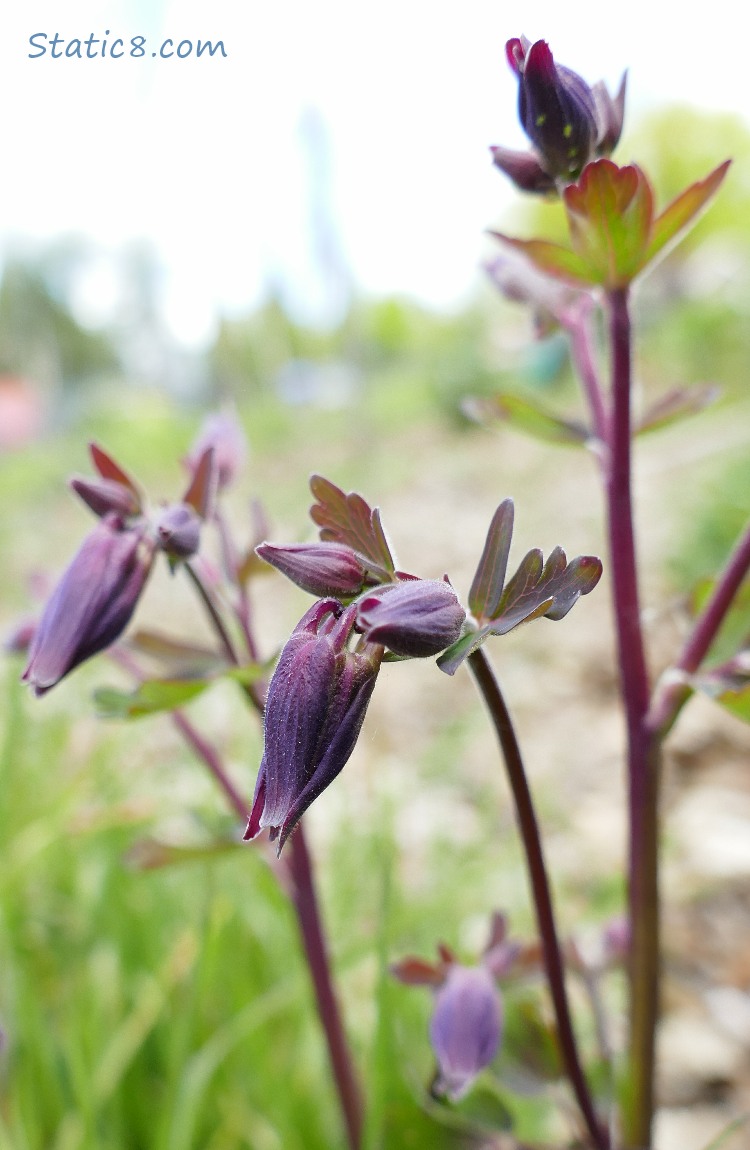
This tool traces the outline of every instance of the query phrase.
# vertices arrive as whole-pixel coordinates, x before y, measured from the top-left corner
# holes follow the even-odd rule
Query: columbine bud
[[[183,503],[168,505],[158,513],[154,522],[160,549],[165,552],[170,559],[189,559],[199,550],[200,541],[201,519],[192,507]]]
[[[375,683],[382,653],[377,647],[370,653],[349,652],[345,646],[352,632],[356,610],[353,606],[345,610],[335,598],[321,599],[302,617],[285,646],[269,685],[265,714],[265,745],[245,839],[253,838],[264,828],[269,826],[271,840],[278,838],[278,852],[303,813],[340,772],[353,751]]]
[[[242,429],[238,421],[234,416],[224,413],[216,413],[206,419],[184,462],[191,472],[194,472],[206,450],[212,448],[214,452],[214,464],[217,470],[217,484],[220,491],[231,484],[244,465],[247,454],[247,443]]]
[[[37,696],[42,695],[79,664],[115,642],[128,623],[151,570],[155,546],[144,525],[126,527],[118,516],[110,513],[103,517],[80,547],[46,605],[30,646],[29,661],[21,679],[33,687]]]
[[[502,1006],[499,992],[491,973],[485,966],[468,967],[455,963],[448,966],[445,980],[436,993],[434,1010],[430,1025],[430,1039],[438,1063],[439,1073],[433,1089],[455,1101],[466,1093],[477,1074],[492,1061],[499,1047],[502,1023]]]
[[[625,77],[616,97],[612,98],[601,81],[592,88],[574,71],[556,64],[545,40],[531,43],[524,37],[509,40],[506,45],[506,54],[509,64],[519,80],[519,119],[534,148],[534,152],[526,155],[501,148],[492,148],[494,163],[511,178],[522,191],[548,192],[558,180],[565,184],[575,181],[590,161],[610,154],[619,140],[624,117]]]
[[[354,550],[346,545],[335,542],[323,541],[311,544],[276,545],[265,542],[256,547],[256,554],[304,590],[318,597],[352,598],[364,589],[368,569]]]
[[[70,482],[70,486],[89,508],[100,517],[112,512],[124,518],[135,516],[141,511],[141,504],[134,489],[113,479],[107,478],[88,479],[75,476]]]
[[[410,579],[398,583],[380,587],[360,600],[357,605],[357,628],[363,632],[369,641],[383,645],[395,654],[410,657],[428,657],[436,655],[451,645],[459,638],[466,615],[449,583],[445,581]]]

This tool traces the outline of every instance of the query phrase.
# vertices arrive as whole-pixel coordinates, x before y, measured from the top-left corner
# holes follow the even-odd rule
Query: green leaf
[[[205,861],[222,854],[242,848],[242,844],[235,839],[223,839],[201,845],[182,845],[169,843],[153,838],[146,838],[135,843],[127,853],[126,858],[128,865],[137,870],[153,870],[194,861]]]
[[[216,650],[176,639],[170,636],[151,630],[139,629],[125,640],[127,647],[154,660],[169,669],[169,674],[163,677],[173,679],[184,679],[197,678],[208,673],[216,672],[225,666],[225,660]]]
[[[469,417],[484,425],[497,421],[504,422],[540,440],[570,446],[583,446],[591,437],[590,432],[582,423],[557,416],[540,405],[518,396],[507,393],[498,393],[488,398],[471,398],[464,402],[463,409]]]
[[[587,165],[578,183],[567,187],[563,197],[569,223],[572,247],[587,270],[589,281],[611,289],[626,286],[642,267],[653,220],[653,192],[645,174],[635,165],[620,167],[606,158]]]
[[[720,667],[691,676],[691,685],[717,702],[732,714],[746,722],[750,722],[750,645]]]
[[[94,699],[99,715],[106,718],[133,719],[160,712],[173,710],[191,701],[203,692],[210,685],[208,680],[178,680],[156,679],[144,682],[134,692],[123,692],[113,688],[101,688],[94,693]]]
[[[463,636],[455,643],[444,651],[437,660],[438,668],[451,677],[470,654],[484,643],[491,633],[489,626],[484,626],[475,631],[471,631]]]
[[[674,388],[652,404],[635,424],[634,434],[644,434],[664,428],[685,417],[699,412],[715,402],[721,393],[721,389],[715,385],[704,385],[685,388]]]
[[[589,268],[577,253],[570,248],[550,241],[538,239],[525,240],[511,237],[499,232],[491,231],[491,235],[503,243],[520,252],[540,271],[553,277],[575,286],[590,286],[598,281],[593,279]]]
[[[492,618],[500,601],[505,578],[513,531],[514,507],[512,499],[506,499],[499,506],[493,516],[487,536],[483,552],[470,589],[468,601],[471,612],[479,620]]]
[[[382,527],[379,509],[372,509],[358,493],[345,494],[341,489],[323,477],[315,475],[310,480],[311,491],[317,502],[311,507],[310,516],[320,529],[319,533],[321,540],[340,542],[350,546],[377,568],[393,573],[395,569],[395,564]]]
[[[727,160],[711,172],[705,179],[695,182],[679,195],[654,221],[644,263],[650,262],[690,224],[694,223],[716,193],[724,178],[732,160]]]

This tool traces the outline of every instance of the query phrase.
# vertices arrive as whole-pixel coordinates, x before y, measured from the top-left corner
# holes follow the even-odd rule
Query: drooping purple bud
[[[450,646],[459,638],[466,614],[450,584],[446,581],[410,579],[394,584],[384,585],[360,599],[357,605],[357,628],[362,631],[370,642],[381,644],[396,655],[411,657],[428,657],[436,655]]]
[[[318,597],[332,597],[348,599],[359,594],[366,584],[367,568],[357,553],[349,546],[335,542],[322,541],[311,544],[296,544],[280,545],[264,542],[255,549],[258,556],[271,565],[304,590]]]
[[[188,559],[198,552],[200,542],[201,520],[194,508],[184,503],[176,503],[161,509],[155,518],[154,524],[160,549],[165,552],[170,559],[179,560]]]
[[[434,1089],[455,1101],[460,1099],[467,1091],[475,1078],[495,1057],[500,1043],[502,1023],[502,1005],[499,992],[491,973],[485,966],[468,967],[455,963],[449,966],[443,984],[436,992],[434,1009],[430,1025],[430,1040],[438,1062],[439,1074]]]
[[[21,679],[32,686],[37,696],[42,695],[79,664],[114,643],[129,622],[152,567],[155,544],[144,523],[126,527],[117,515],[110,513],[104,516],[85,540],[68,567],[46,605],[30,646],[28,663]]]
[[[364,653],[349,652],[346,645],[353,630],[356,608],[344,609],[336,599],[324,598],[313,605],[296,626],[282,653],[269,685],[266,705],[264,750],[245,839],[253,838],[267,826],[272,840],[278,838],[278,853],[302,814],[341,771],[353,751],[375,683],[382,653],[379,647]]]
[[[217,473],[217,484],[220,491],[232,484],[244,465],[247,455],[247,442],[239,422],[233,415],[223,412],[211,414],[204,422],[197,437],[184,461],[190,471],[194,472],[207,449],[214,448],[214,463]]]

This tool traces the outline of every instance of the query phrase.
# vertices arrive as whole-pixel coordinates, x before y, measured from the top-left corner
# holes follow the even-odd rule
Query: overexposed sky
[[[359,288],[369,293],[403,292],[438,305],[451,305],[470,289],[483,248],[483,230],[497,220],[512,194],[489,160],[488,145],[524,146],[515,118],[516,84],[504,60],[504,41],[515,34],[548,39],[558,61],[615,87],[625,66],[630,70],[630,113],[673,100],[748,114],[746,40],[737,26],[737,0],[714,0],[705,22],[649,0],[619,6],[598,1],[502,0],[382,0],[376,5],[349,0],[98,0],[32,0],[0,14],[0,93],[4,124],[0,230],[0,252],[19,237],[45,238],[84,233],[109,250],[136,236],[151,239],[165,268],[165,309],[177,334],[196,343],[210,334],[216,310],[236,312],[249,306],[274,282],[303,314],[324,314],[332,299],[311,249],[310,218],[314,214],[330,264],[343,256]],[[56,32],[66,46],[73,38],[106,37],[109,41],[146,36],[144,57],[51,58],[49,42]],[[163,59],[151,55],[168,36],[174,41],[222,40],[226,55]],[[106,314],[106,269],[88,285],[92,315]],[[311,171],[317,172],[318,199],[311,207]],[[42,43],[46,55],[28,58]]]

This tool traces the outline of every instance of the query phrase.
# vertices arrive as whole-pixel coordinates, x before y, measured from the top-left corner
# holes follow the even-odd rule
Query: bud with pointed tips
[[[394,654],[409,657],[430,657],[438,654],[458,640],[466,617],[466,612],[459,602],[453,589],[447,581],[412,579],[393,584],[384,585],[360,599],[357,605],[357,628],[363,632],[368,641],[384,645]]]
[[[70,481],[70,487],[97,516],[101,517],[111,512],[125,518],[133,517],[141,512],[141,502],[134,488],[125,485],[111,478],[88,479],[74,476]]]
[[[129,622],[152,567],[155,545],[145,525],[126,526],[118,516],[111,513],[104,516],[82,544],[47,603],[30,646],[28,663],[21,679],[32,686],[37,696],[42,695],[79,664],[114,643]]]
[[[377,677],[382,650],[376,647],[358,653],[346,649],[353,630],[356,608],[344,608],[336,599],[328,598],[316,602],[297,624],[282,653],[269,685],[265,714],[265,737],[264,750],[245,838],[251,839],[268,826],[272,841],[278,837],[279,854],[291,831],[310,805],[341,771],[353,751]]]
[[[304,590],[319,597],[351,598],[359,594],[366,585],[368,570],[360,556],[348,545],[331,541],[322,541],[311,544],[296,544],[280,545],[264,542],[255,548],[256,554]]]

